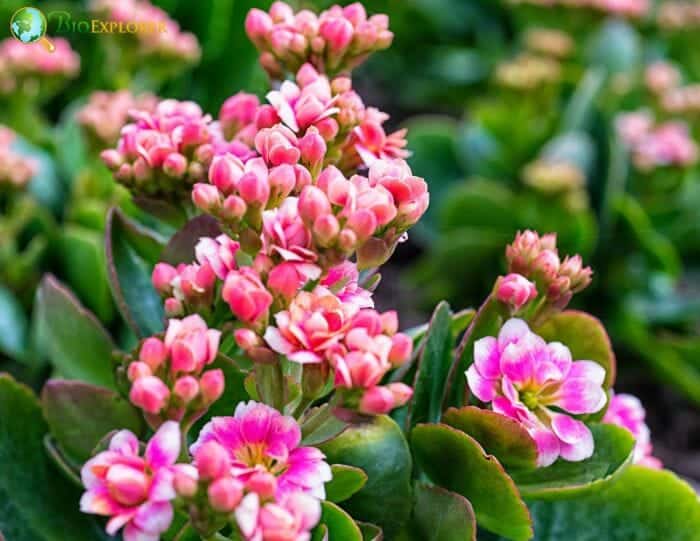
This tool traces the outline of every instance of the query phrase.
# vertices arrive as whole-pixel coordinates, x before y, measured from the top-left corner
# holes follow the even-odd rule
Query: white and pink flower
[[[109,535],[114,535],[123,527],[123,541],[158,541],[162,533],[167,530],[173,520],[173,508],[171,502],[176,495],[173,485],[174,466],[180,451],[181,440],[179,425],[171,420],[163,424],[148,443],[143,457],[139,456],[139,442],[134,434],[126,430],[120,431],[112,437],[108,450],[98,454],[87,462],[81,470],[82,481],[86,490],[81,499],[80,506],[82,512],[111,517],[105,529]]]
[[[581,461],[591,456],[594,449],[594,440],[588,427],[574,416],[599,412],[608,400],[603,386],[605,371],[601,365],[589,360],[573,360],[569,348],[558,342],[548,343],[530,330],[523,320],[514,318],[505,323],[497,337],[484,337],[474,343],[474,362],[466,372],[469,387],[476,397],[483,402],[490,403],[494,411],[515,419],[523,425],[537,443],[539,453],[538,462],[539,466],[549,466],[559,457],[569,461]]]

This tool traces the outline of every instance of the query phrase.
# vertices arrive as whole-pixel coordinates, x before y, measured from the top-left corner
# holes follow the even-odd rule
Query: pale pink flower
[[[253,492],[245,496],[235,511],[235,518],[245,541],[309,541],[311,537],[311,530],[319,522],[321,515],[321,508],[320,503],[316,498],[300,492],[290,493],[284,496],[277,501],[263,503],[257,493]]]
[[[158,541],[161,534],[167,530],[173,518],[173,508],[170,502],[176,495],[173,485],[174,466],[180,451],[181,442],[179,425],[171,420],[163,424],[148,443],[143,457],[139,457],[139,442],[134,434],[126,430],[122,430],[112,437],[108,450],[98,454],[87,462],[80,471],[85,491],[80,502],[81,511],[111,517],[106,526],[107,534],[113,535],[124,526],[123,541]]]
[[[650,430],[645,422],[646,413],[641,403],[637,397],[627,394],[614,394],[603,419],[603,423],[610,423],[626,429],[633,435],[636,441],[634,453],[634,462],[649,467],[657,469],[663,468],[660,460],[652,456],[652,447]]]
[[[361,308],[373,308],[374,304],[371,291],[365,289],[359,285],[359,272],[355,263],[347,261],[330,268],[319,284],[331,290],[342,302],[354,304]]]
[[[644,140],[653,127],[654,121],[650,113],[644,110],[619,114],[615,120],[615,124],[617,132],[624,144],[631,148],[634,147]]]
[[[416,223],[429,207],[429,196],[425,180],[419,177],[414,176],[409,166],[404,160],[398,159],[394,160],[378,160],[371,164],[369,170],[369,184],[383,186],[391,193],[396,209],[398,227],[404,230]]]
[[[273,350],[288,357],[291,361],[303,364],[310,363],[321,363],[344,337],[359,309],[356,305],[343,302],[325,287],[317,286],[312,292],[302,291],[293,299],[288,309],[276,313],[274,317],[276,326],[268,326],[263,338]]]
[[[216,357],[218,350],[221,332],[215,329],[209,329],[203,319],[196,313],[181,320],[170,318],[164,340],[164,344],[169,352],[171,359],[171,369],[173,373],[184,372],[200,372],[206,365],[211,363]]]
[[[219,279],[224,280],[228,272],[236,268],[236,253],[240,247],[240,243],[231,239],[227,234],[221,234],[215,238],[203,237],[200,239],[195,247],[195,255],[200,264],[204,265],[208,264]]]
[[[222,105],[219,114],[219,121],[224,132],[229,138],[234,136],[247,126],[254,124],[258,108],[260,104],[258,97],[253,94],[249,94],[244,92],[239,92],[226,100]]]
[[[538,462],[540,466],[550,465],[559,457],[569,461],[580,461],[592,456],[595,442],[588,427],[572,416],[597,412],[606,404],[607,396],[602,386],[606,371],[598,364],[589,360],[573,361],[569,348],[558,342],[548,343],[531,331],[522,319],[511,319],[505,323],[497,337],[486,337],[474,342],[474,363],[465,371],[469,387],[479,400],[491,404],[493,410],[516,420],[522,424],[537,443],[539,453]]]
[[[300,447],[301,431],[298,424],[292,417],[284,416],[275,409],[260,403],[252,401],[246,403],[239,403],[233,417],[215,417],[203,427],[196,442],[191,447],[191,451],[195,456],[201,447],[209,442],[214,441],[221,445],[228,453],[231,461],[230,469],[232,476],[247,484],[257,473],[264,472],[271,474],[276,478],[275,497],[278,500],[291,493],[302,492],[321,499],[325,497],[324,484],[331,479],[331,472],[322,452],[313,447]]]

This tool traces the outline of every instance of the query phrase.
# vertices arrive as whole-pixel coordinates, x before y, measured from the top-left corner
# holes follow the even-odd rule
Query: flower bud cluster
[[[152,426],[157,426],[166,420],[186,421],[191,422],[200,416],[214,402],[221,396],[224,390],[224,375],[221,369],[207,369],[217,356],[221,331],[208,328],[200,316],[192,315],[180,320],[170,318],[164,338],[149,337],[140,344],[136,356],[127,361],[126,373],[131,385],[129,396],[132,403],[143,410],[146,418]]]
[[[388,48],[393,40],[393,34],[388,28],[388,17],[384,15],[368,16],[360,2],[343,7],[336,5],[318,15],[308,10],[302,10],[296,13],[285,2],[274,2],[268,12],[257,9],[250,10],[245,22],[246,33],[260,51],[260,63],[272,79],[283,79],[285,72],[296,72],[303,63],[309,62],[320,71],[331,74],[349,71],[359,65],[373,52]]]
[[[12,148],[12,143],[17,135],[12,130],[4,126],[0,125],[0,192],[5,191],[12,191],[24,189],[37,171],[37,164],[31,159],[15,152]]]
[[[590,284],[592,272],[590,267],[583,267],[581,255],[567,256],[561,261],[556,245],[556,234],[548,234],[540,236],[535,231],[527,230],[517,234],[513,243],[506,247],[506,257],[509,273],[517,273],[530,280],[534,281],[539,291],[543,292],[549,304],[558,309],[562,309],[567,306],[573,295],[583,290]]]

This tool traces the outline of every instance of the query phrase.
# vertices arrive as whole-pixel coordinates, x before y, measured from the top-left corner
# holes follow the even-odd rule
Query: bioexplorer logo
[[[48,13],[48,17],[39,9],[30,6],[21,8],[14,13],[10,21],[10,32],[14,38],[25,44],[40,42],[50,53],[56,48],[46,36],[49,23],[53,28],[53,32],[58,34],[79,33],[112,34],[163,33],[168,29],[165,21],[134,20],[107,20],[96,18],[88,19],[84,18],[76,19],[67,11],[52,11]]]

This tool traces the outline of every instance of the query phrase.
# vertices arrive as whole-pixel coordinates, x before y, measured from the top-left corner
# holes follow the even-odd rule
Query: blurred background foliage
[[[518,230],[556,231],[563,254],[581,253],[595,271],[593,286],[578,301],[582,307],[604,319],[614,340],[624,378],[632,385],[653,385],[641,395],[656,393],[649,371],[693,402],[700,403],[700,184],[696,157],[644,164],[617,129],[621,112],[647,110],[656,123],[679,120],[687,123],[687,145],[700,137],[700,109],[694,84],[700,82],[700,64],[696,36],[700,21],[687,17],[674,25],[669,1],[651,1],[648,14],[630,19],[582,9],[537,6],[503,0],[372,0],[365,3],[370,13],[388,12],[396,41],[389,50],[373,56],[356,74],[356,86],[367,101],[392,114],[393,125],[409,127],[410,166],[430,183],[431,209],[388,268],[382,293],[420,323],[443,297],[456,307],[478,306],[492,284],[494,270],[503,271],[503,249]],[[115,309],[104,268],[105,211],[115,202],[140,221],[150,220],[117,188],[74,117],[93,91],[125,88],[196,101],[215,116],[224,99],[242,89],[264,96],[267,80],[242,26],[250,7],[268,8],[270,1],[236,0],[159,0],[154,2],[198,38],[202,53],[198,64],[175,70],[160,58],[141,64],[103,35],[73,33],[66,36],[81,58],[81,74],[44,102],[15,96],[12,102],[0,97],[0,121],[20,134],[15,150],[35,158],[40,166],[26,193],[0,217],[0,344],[3,366],[29,381],[40,381],[46,369],[38,346],[43,321],[31,310],[36,283],[44,270],[54,272],[126,345],[134,340]],[[649,69],[661,60],[677,68],[676,101],[649,86]],[[91,17],[84,1],[47,1],[37,4],[44,11],[65,10],[76,19]],[[0,20],[8,20],[25,0],[7,0],[0,4]],[[335,2],[303,0],[295,6],[323,9]],[[149,223],[166,237],[173,232],[166,223]]]

